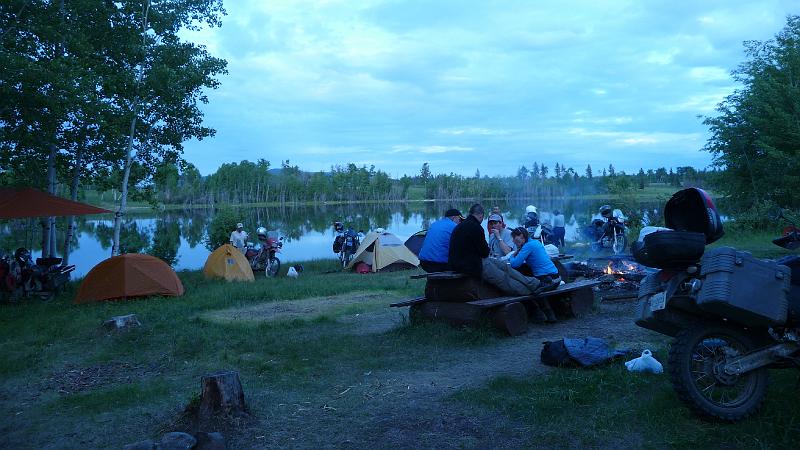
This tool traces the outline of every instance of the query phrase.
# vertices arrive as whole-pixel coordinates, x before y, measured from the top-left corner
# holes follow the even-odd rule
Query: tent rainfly
[[[254,275],[250,265],[241,251],[229,244],[224,244],[210,254],[204,266],[203,271],[205,278],[221,278],[230,281],[254,281]]]
[[[397,236],[391,233],[387,232],[378,233],[373,231],[366,235],[346,269],[351,270],[359,263],[363,262],[371,266],[371,271],[375,272],[383,270],[408,269],[419,266],[419,260],[404,244]]]
[[[180,296],[184,294],[184,287],[172,268],[162,260],[153,256],[144,254],[124,254],[104,260],[89,271],[80,286],[74,301],[77,304],[155,295],[170,296]]]

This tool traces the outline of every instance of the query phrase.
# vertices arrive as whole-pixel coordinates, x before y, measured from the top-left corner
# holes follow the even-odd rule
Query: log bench
[[[534,295],[516,296],[504,296],[461,302],[430,301],[424,296],[391,304],[390,307],[410,307],[409,317],[412,321],[423,319],[443,320],[454,325],[474,325],[487,319],[497,328],[502,330],[513,336],[526,333],[528,324],[528,316],[534,307],[533,301],[538,298],[547,298],[558,318],[578,317],[590,311],[594,302],[594,294],[591,288],[601,283],[594,280],[582,280],[564,284],[553,290]],[[436,280],[452,280],[466,277],[466,275],[452,272],[435,272],[412,276],[412,278],[424,278]]]

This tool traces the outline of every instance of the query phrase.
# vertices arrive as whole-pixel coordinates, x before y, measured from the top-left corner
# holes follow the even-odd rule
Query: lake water
[[[427,202],[421,203],[367,204],[306,207],[271,207],[240,209],[241,219],[251,239],[255,239],[255,229],[259,226],[278,231],[285,239],[280,259],[284,263],[320,259],[332,259],[337,257],[331,250],[334,237],[333,222],[338,220],[356,230],[369,231],[381,227],[404,240],[440,218],[444,211],[452,207],[459,208],[465,215],[469,207],[468,202]],[[128,215],[123,235],[123,249],[150,253],[172,262],[176,270],[194,270],[202,268],[210,252],[205,243],[207,228],[213,216],[213,210],[193,209],[188,210],[156,212],[152,211],[132,213]],[[110,256],[113,230],[113,216],[86,216],[79,219],[77,236],[68,262],[77,266],[73,277],[82,277],[97,264]],[[611,202],[571,199],[562,201],[550,200],[533,202],[539,209],[540,218],[546,219],[554,209],[560,209],[567,218],[566,242],[582,240],[580,228],[588,224],[600,205]],[[509,227],[517,226],[524,216],[525,204],[507,204],[498,202],[490,204],[499,206]],[[38,248],[36,241],[39,237],[30,227],[36,227],[36,223],[29,220],[24,239],[15,239],[11,243],[8,234],[4,243],[6,250],[22,246]],[[58,233],[63,234],[64,226],[61,222]],[[63,237],[59,237],[59,249],[63,244]],[[34,257],[42,255],[40,251],[34,251]],[[651,216],[654,209],[648,207]]]

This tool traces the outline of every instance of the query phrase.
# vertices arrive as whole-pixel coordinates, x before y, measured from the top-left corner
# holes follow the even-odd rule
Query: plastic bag
[[[650,350],[647,349],[643,351],[641,356],[625,362],[625,365],[630,372],[636,372],[653,373],[658,374],[663,373],[663,367],[661,363],[653,357]]]
[[[294,266],[293,266],[288,269],[287,276],[291,278],[295,278],[299,276],[298,272]]]

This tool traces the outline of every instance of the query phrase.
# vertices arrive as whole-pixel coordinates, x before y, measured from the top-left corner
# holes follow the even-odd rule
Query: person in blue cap
[[[427,232],[419,253],[420,265],[426,272],[438,272],[450,270],[449,263],[449,252],[450,240],[453,230],[464,218],[458,209],[449,209],[445,213],[443,218],[431,224]]]

